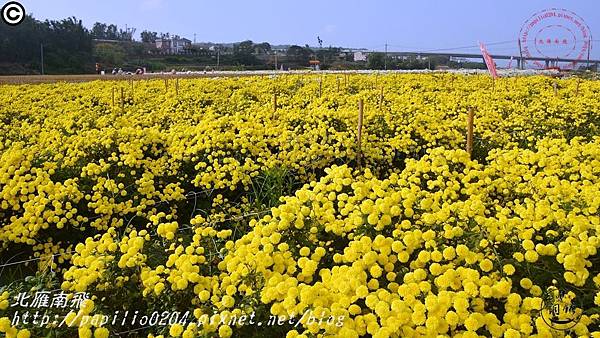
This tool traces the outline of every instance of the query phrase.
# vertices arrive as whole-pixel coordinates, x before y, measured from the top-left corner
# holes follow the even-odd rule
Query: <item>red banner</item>
[[[485,61],[487,67],[491,75],[494,79],[498,78],[495,62],[491,56],[488,52],[483,43],[479,42],[481,52]]]

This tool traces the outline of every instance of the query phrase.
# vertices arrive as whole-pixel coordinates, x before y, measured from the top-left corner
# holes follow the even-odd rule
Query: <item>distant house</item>
[[[356,51],[358,52],[354,52],[354,61],[357,62],[362,61],[366,62],[368,57],[368,53],[360,51]]]
[[[457,62],[459,63],[463,63],[469,61],[465,58],[452,56],[451,55],[449,61]]]
[[[274,52],[283,53],[281,54],[286,54],[289,47],[288,45],[272,45],[271,48],[272,51]]]
[[[184,38],[180,38],[179,36],[160,38],[156,40],[156,48],[165,53],[172,54],[180,54],[191,47],[192,41],[188,39]]]

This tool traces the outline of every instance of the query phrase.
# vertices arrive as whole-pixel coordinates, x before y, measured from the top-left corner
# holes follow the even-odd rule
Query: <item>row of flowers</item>
[[[8,260],[15,249],[30,255],[34,268],[27,278],[16,276],[4,286],[0,309],[9,313],[8,300],[33,284],[93,294],[78,314],[97,316],[125,308],[138,311],[191,310],[196,320],[208,315],[232,319],[244,315],[292,317],[310,310],[321,318],[337,318],[336,322],[301,320],[299,325],[285,324],[271,332],[275,336],[438,336],[549,336],[559,334],[544,321],[543,304],[551,286],[565,291],[578,304],[571,330],[579,336],[591,335],[598,325],[600,274],[598,258],[600,141],[598,134],[600,85],[595,81],[560,80],[556,96],[550,79],[542,77],[501,79],[492,91],[487,77],[409,74],[380,76],[288,76],[268,78],[181,80],[178,93],[161,81],[5,86],[0,94],[0,207],[2,256]],[[230,325],[217,321],[134,331],[183,337],[268,335],[267,330],[243,325]],[[0,331],[12,336],[42,335],[51,330],[73,334],[67,329],[14,326],[5,318],[0,321]],[[356,170],[357,101],[366,102],[362,149],[365,171]],[[121,330],[114,327],[95,327],[74,314],[69,318],[83,336],[103,337]],[[471,108],[476,112],[474,162],[464,150],[466,112]],[[122,106],[118,95],[112,105],[112,88],[126,87]]]

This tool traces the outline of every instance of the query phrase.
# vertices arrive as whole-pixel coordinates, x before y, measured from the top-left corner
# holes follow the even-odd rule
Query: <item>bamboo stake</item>
[[[473,129],[474,115],[473,108],[470,107],[468,110],[467,123],[467,151],[470,157],[471,159],[472,157],[473,141]]]
[[[319,97],[323,96],[322,95],[322,77],[319,81]]]
[[[357,163],[359,171],[362,167],[362,151],[361,147],[362,133],[363,118],[364,108],[364,104],[363,99],[360,99],[359,102],[358,129],[357,127]]]
[[[125,88],[121,87],[121,109],[124,110],[124,89]]]

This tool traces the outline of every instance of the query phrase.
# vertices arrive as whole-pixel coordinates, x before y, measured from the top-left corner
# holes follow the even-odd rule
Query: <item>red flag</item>
[[[494,79],[498,77],[495,64],[492,57],[491,56],[488,52],[483,43],[479,42],[481,52],[485,61],[487,67],[491,75]]]

